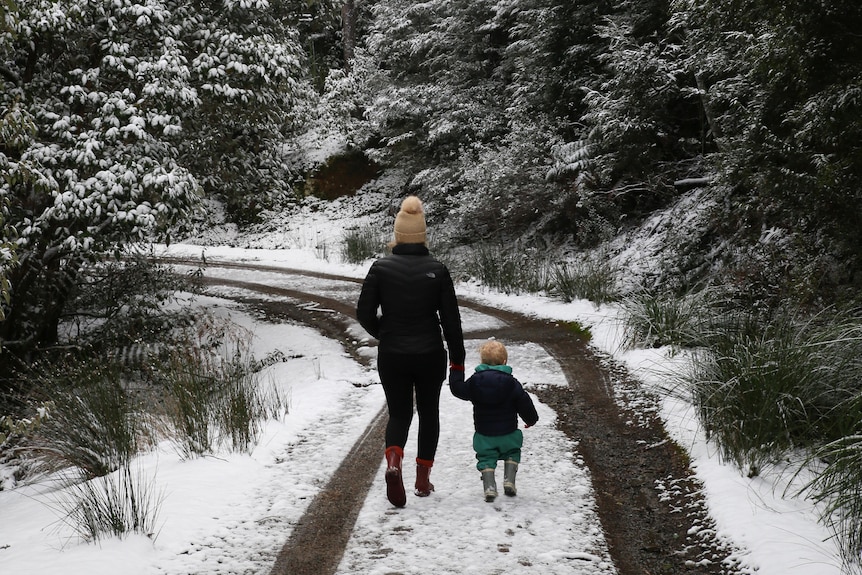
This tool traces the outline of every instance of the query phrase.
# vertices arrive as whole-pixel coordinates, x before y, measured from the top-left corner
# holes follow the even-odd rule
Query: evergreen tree
[[[717,217],[724,224],[721,233],[751,247],[752,251],[772,253],[770,291],[778,284],[799,298],[852,283],[862,267],[862,249],[857,239],[862,217],[860,198],[862,180],[862,46],[858,31],[862,25],[862,5],[848,0],[832,0],[815,4],[803,2],[775,3],[755,1],[741,3],[724,0],[690,1],[678,0],[673,3],[680,29],[686,34],[692,75],[697,75],[722,151],[714,157],[720,187],[727,192],[727,213]],[[744,260],[736,267],[751,268]]]
[[[585,99],[586,109],[582,118],[588,132],[582,140],[564,150],[562,171],[569,165],[578,172],[578,191],[579,203],[590,219],[604,219],[611,230],[631,219],[635,222],[675,197],[673,182],[696,167],[707,143],[704,139],[701,106],[694,89],[694,79],[689,76],[685,67],[686,54],[677,35],[670,29],[667,3],[659,0],[652,2],[620,2],[597,31],[606,42],[606,49],[595,57],[604,67],[598,81],[590,86]]]
[[[411,157],[420,165],[445,162],[457,158],[463,143],[489,141],[504,131],[494,111],[499,94],[489,80],[499,59],[499,47],[494,45],[494,30],[485,28],[492,18],[491,1],[435,0],[419,4],[405,0],[397,0],[374,5],[374,22],[367,41],[370,53],[378,63],[380,72],[371,117],[389,152],[409,162]],[[409,154],[398,153],[409,148]]]
[[[703,151],[700,105],[683,67],[679,43],[668,31],[668,2],[608,2],[592,0],[489,0],[480,2],[378,3],[370,50],[380,65],[380,87],[370,113],[390,161],[410,166],[411,184],[449,201],[449,208],[471,235],[507,232],[521,235],[526,228],[572,232],[580,242],[596,242],[615,230],[624,216],[643,216],[673,195],[672,183]]]
[[[549,118],[545,71],[538,67],[544,47],[535,41],[536,30],[551,20],[551,8],[543,0],[479,1],[435,1],[425,3],[389,2],[374,6],[374,23],[366,46],[379,67],[368,114],[384,148],[378,149],[380,159],[407,169],[408,185],[439,202],[438,212],[454,217],[458,228],[472,236],[515,233],[543,218],[542,209],[553,196],[554,185],[546,180],[555,128]]]
[[[21,264],[9,272],[13,291],[0,332],[4,345],[24,351],[58,341],[57,326],[83,263],[122,251],[124,246],[168,229],[195,208],[199,189],[241,206],[253,195],[273,191],[287,180],[279,156],[280,145],[291,125],[297,102],[306,94],[302,75],[302,51],[280,5],[263,0],[189,3],[184,0],[147,1],[21,0],[14,33],[4,36],[5,89],[0,94],[0,109],[23,118],[18,124],[29,128],[3,133],[2,152],[6,179],[0,183],[0,197],[8,203],[7,224],[18,231],[14,243]]]
[[[0,322],[5,319],[4,305],[8,306],[11,296],[9,277],[12,267],[18,262],[14,243],[15,229],[5,223],[8,216],[8,199],[2,198],[0,202]],[[0,56],[7,54],[9,50],[15,20],[16,8],[12,0],[6,0],[2,5],[2,20],[0,20]],[[0,118],[0,141],[6,142],[16,138],[16,134],[26,130],[26,125],[22,126],[22,118],[19,114],[5,110]],[[6,91],[6,82],[16,78],[6,68],[0,65],[0,91]],[[0,172],[5,176],[8,172],[8,157],[0,150]]]

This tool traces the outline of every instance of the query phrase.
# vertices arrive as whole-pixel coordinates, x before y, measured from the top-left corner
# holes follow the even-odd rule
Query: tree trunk
[[[720,151],[724,151],[723,141],[723,134],[713,115],[705,83],[700,73],[695,73],[695,79],[705,116],[712,132],[714,141]]]
[[[19,339],[26,339],[29,334],[23,332],[22,327],[25,322],[26,295],[33,292],[38,277],[40,273],[40,268],[37,264],[32,253],[22,254],[19,260],[19,264],[11,270],[8,275],[12,288],[9,302],[6,306],[6,319],[0,323],[0,339],[6,348],[11,340],[15,346]]]
[[[63,259],[57,249],[47,249],[40,256],[37,252],[24,254],[11,277],[13,288],[5,322],[0,322],[0,341],[4,348],[22,358],[26,357],[35,347],[56,345],[59,335],[58,326],[67,302],[74,290],[82,262],[76,257]]]
[[[59,324],[66,305],[75,287],[81,264],[79,257],[71,257],[64,261],[58,256],[46,262],[45,270],[46,292],[47,298],[40,323],[40,330],[38,341],[40,345],[49,346],[56,345],[59,340]]]
[[[344,65],[346,72],[351,70],[355,52],[356,40],[356,11],[355,0],[346,0],[342,8],[342,26],[343,48]]]

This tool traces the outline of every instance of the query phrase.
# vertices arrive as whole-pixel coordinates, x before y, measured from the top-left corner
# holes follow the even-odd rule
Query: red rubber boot
[[[434,491],[434,487],[429,478],[431,468],[433,465],[433,460],[426,460],[417,458],[416,461],[417,465],[416,472],[415,495],[422,497],[427,497]]]
[[[406,495],[402,478],[402,469],[403,449],[398,446],[391,446],[386,448],[385,452],[386,466],[385,477],[387,488],[387,498],[395,507],[404,507],[406,504]]]

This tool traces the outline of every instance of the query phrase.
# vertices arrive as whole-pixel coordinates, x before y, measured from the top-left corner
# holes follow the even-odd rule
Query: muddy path
[[[735,573],[730,551],[717,541],[697,480],[693,477],[685,451],[670,440],[654,410],[643,407],[654,402],[622,368],[593,351],[571,327],[491,307],[460,298],[461,306],[503,321],[506,326],[489,333],[465,332],[465,338],[475,339],[492,335],[506,342],[531,342],[541,345],[561,365],[569,387],[550,386],[531,390],[558,414],[557,426],[578,445],[578,450],[590,469],[600,520],[613,561],[620,575],[725,574]],[[271,571],[271,575],[330,575],[336,571],[357,516],[380,464],[386,416],[381,412],[353,447],[331,479],[312,502],[280,552]],[[358,288],[357,279],[247,264],[221,264],[209,262],[209,271],[221,267],[278,273],[285,278],[311,276],[336,287],[316,291],[280,282],[250,282],[205,274],[199,278],[203,288],[235,288],[228,297],[251,307],[267,320],[300,322],[320,330],[324,335],[340,341],[357,360],[365,361],[357,351],[360,344],[348,334]],[[635,395],[637,408],[626,407]],[[175,261],[192,267],[198,264]]]

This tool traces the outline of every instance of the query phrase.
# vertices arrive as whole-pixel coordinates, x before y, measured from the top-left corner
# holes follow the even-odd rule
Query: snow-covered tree
[[[381,161],[399,165],[412,176],[408,184],[428,198],[439,200],[438,212],[455,216],[466,233],[483,235],[505,233],[542,219],[541,209],[551,185],[545,179],[556,129],[548,114],[545,70],[536,65],[543,47],[531,41],[537,30],[550,21],[551,9],[544,0],[513,0],[449,1],[436,0],[422,3],[399,1],[375,4],[373,24],[365,43],[378,68],[372,77],[370,102],[366,115],[373,131],[377,133],[382,147],[370,151]]]
[[[858,32],[862,24],[862,4],[848,0],[829,0],[815,4],[798,1],[779,3],[756,1],[741,3],[728,0],[674,0],[675,23],[685,36],[691,76],[697,77],[721,151],[714,158],[720,185],[727,193],[727,212],[721,219],[723,236],[733,236],[763,253],[765,240],[781,266],[769,282],[794,291],[793,296],[803,298],[841,284],[852,284],[862,269],[862,249],[857,237],[862,215],[862,50]]]
[[[11,267],[15,265],[17,261],[13,239],[15,233],[14,229],[5,223],[8,216],[8,200],[4,198],[0,202],[0,321],[5,319],[4,304],[9,305],[11,294],[9,278]],[[14,24],[14,16],[16,8],[12,0],[6,0],[2,5],[2,19],[0,23],[0,54],[6,54],[9,48],[8,44],[11,39],[11,34]],[[0,119],[0,141],[7,141],[13,137],[13,133],[20,129],[15,115],[4,114]],[[0,150],[0,173],[4,174],[8,172],[8,160],[4,153]],[[0,91],[5,91],[5,85],[7,73],[3,67],[0,71]]]
[[[369,114],[390,152],[408,149],[412,158],[418,163],[447,161],[458,156],[462,143],[488,139],[506,130],[496,115],[488,113],[496,100],[489,77],[494,71],[495,50],[491,38],[493,32],[482,28],[491,21],[491,2],[484,0],[476,2],[434,0],[422,3],[397,0],[378,4],[373,7],[375,24],[366,40],[370,53],[378,61],[381,72],[374,101]],[[407,159],[404,153],[399,159]]]
[[[521,233],[530,225],[545,230],[574,232],[580,241],[598,241],[601,227],[585,221],[597,218],[616,227],[620,215],[628,211],[642,213],[659,204],[673,177],[658,178],[648,172],[700,151],[697,98],[681,84],[677,45],[664,37],[668,4],[663,0],[636,3],[595,0],[507,0],[453,1],[434,0],[421,3],[397,1],[376,4],[368,48],[379,67],[378,83],[367,115],[383,146],[379,156],[409,168],[417,191],[446,200],[455,214],[470,233]],[[610,212],[601,217],[595,206],[613,196]]]
[[[685,176],[699,175],[700,157],[712,147],[705,139],[702,108],[695,89],[695,82],[686,69],[687,53],[678,35],[670,27],[667,3],[661,0],[640,3],[620,2],[594,31],[604,41],[603,50],[594,57],[603,67],[592,84],[585,87],[585,109],[581,119],[586,129],[583,138],[560,149],[556,172],[574,174],[581,209],[606,219],[614,227],[630,219],[638,220],[674,197],[673,181]]]
[[[4,133],[2,145],[5,179],[0,185],[0,197],[8,203],[7,224],[18,231],[14,242],[21,265],[11,271],[12,296],[0,334],[5,346],[25,349],[57,340],[57,325],[83,262],[121,251],[124,246],[168,230],[169,225],[183,219],[195,206],[200,190],[243,206],[249,195],[265,193],[284,185],[287,179],[278,156],[279,145],[292,126],[298,101],[307,93],[302,77],[303,52],[280,4],[266,0],[189,2],[185,0],[21,0],[15,30],[4,35],[3,65],[5,88],[0,95],[0,109],[21,119],[14,124],[26,128]]]
[[[11,269],[17,262],[14,243],[8,239],[4,239],[0,244],[0,303],[0,321],[5,320],[5,312],[3,308],[3,304],[8,305],[11,299],[11,288],[9,277]],[[13,235],[13,231],[5,224],[5,219],[6,207],[4,205],[0,207],[0,228],[3,238],[8,238]]]

